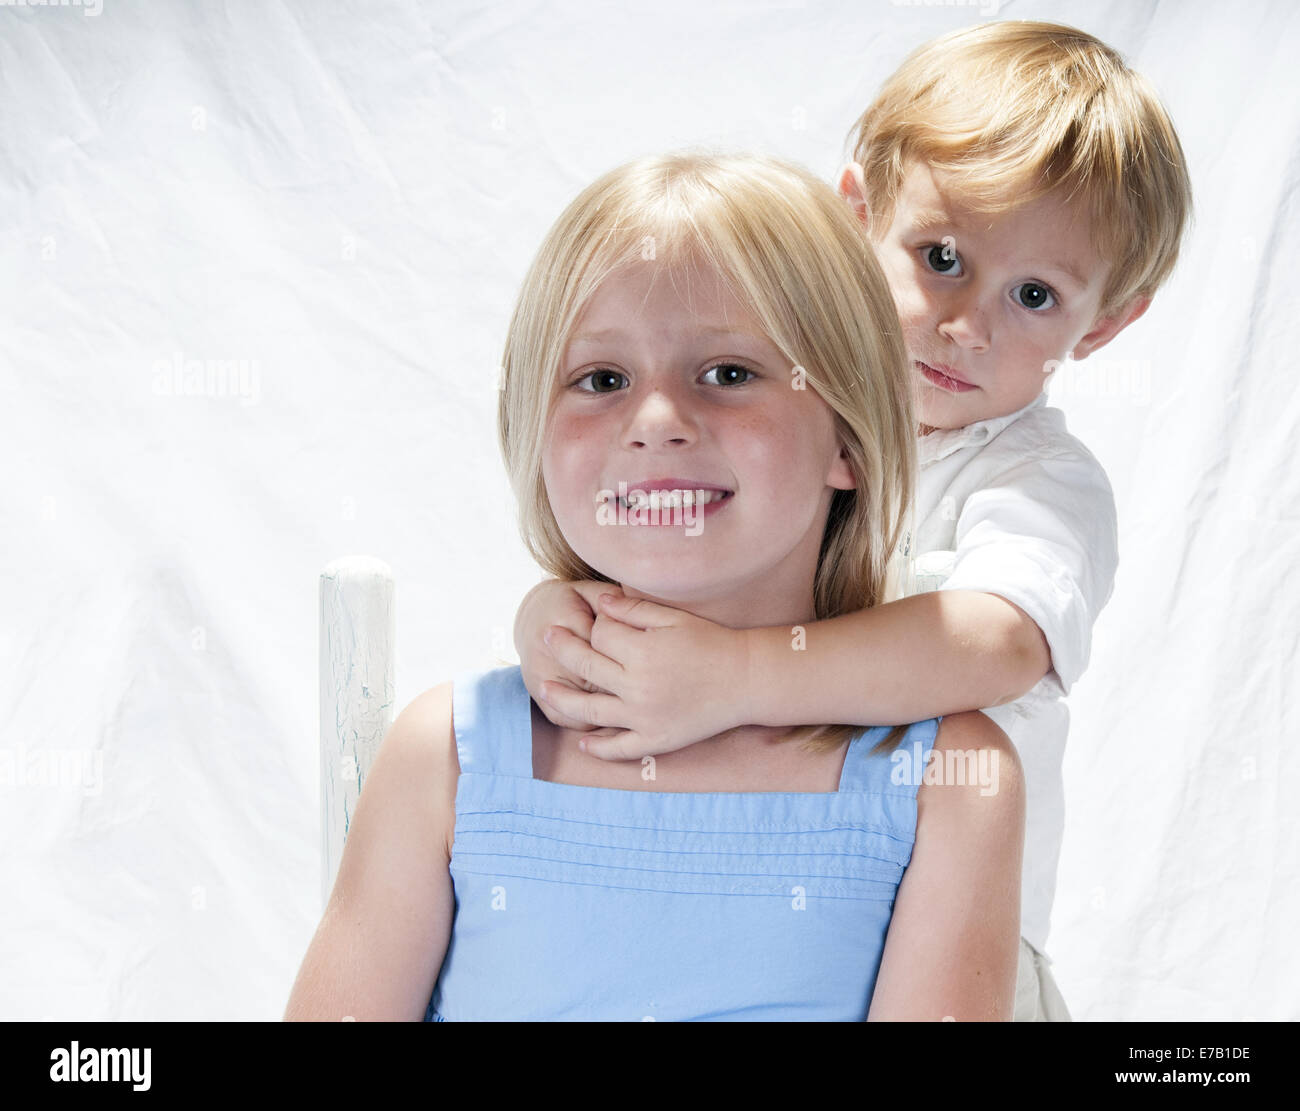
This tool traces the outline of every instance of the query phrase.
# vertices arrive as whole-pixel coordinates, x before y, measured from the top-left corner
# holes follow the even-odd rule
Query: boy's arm
[[[865,610],[804,626],[802,639],[783,626],[744,630],[748,643],[747,700],[754,724],[777,726],[821,722],[869,725],[903,724],[941,715],[1000,705],[1018,698],[1034,686],[1050,668],[1050,651],[1039,627],[1019,607],[997,595],[977,591],[945,590],[916,595]]]
[[[1057,450],[1046,458],[1019,458],[988,480],[961,505],[955,533],[955,563],[941,591],[979,591],[998,595],[1021,609],[1039,628],[1050,650],[1050,668],[1065,695],[1088,667],[1093,626],[1112,593],[1119,560],[1117,514],[1111,485],[1101,464],[1081,446]]]
[[[1063,448],[1044,458],[1017,458],[964,500],[956,523],[954,567],[940,589],[806,626],[807,652],[794,651],[788,630],[750,630],[753,686],[748,693],[764,725],[830,721],[852,724],[900,724],[953,712],[994,707],[1019,698],[1052,670],[1066,693],[1087,667],[1093,623],[1111,595],[1118,562],[1117,521],[1113,493],[1103,467],[1085,450]]]
[[[622,600],[599,611],[610,618],[598,646],[561,630],[551,637],[548,655],[571,674],[589,677],[610,694],[588,693],[569,684],[548,684],[553,707],[575,720],[627,731],[587,745],[589,752],[610,760],[667,752],[739,724],[793,726],[821,722],[867,725],[903,724],[951,713],[995,707],[1019,698],[1051,671],[1066,693],[1087,666],[1093,622],[1110,596],[1118,560],[1115,503],[1105,472],[1087,452],[1066,448],[1043,458],[1018,456],[963,501],[957,523],[953,569],[941,588],[862,611],[795,627],[728,629],[647,601]],[[711,681],[720,671],[730,677],[724,688]]]

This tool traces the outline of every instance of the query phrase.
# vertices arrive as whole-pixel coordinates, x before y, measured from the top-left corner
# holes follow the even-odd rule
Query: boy
[[[1016,1020],[1069,1020],[1044,956],[1064,818],[1061,771],[1069,714],[1063,698],[1087,667],[1093,622],[1110,597],[1118,560],[1115,500],[1103,468],[1046,402],[1046,380],[1065,358],[1085,359],[1141,315],[1174,266],[1192,201],[1187,169],[1175,130],[1149,85],[1104,44],[1075,28],[1015,20],[982,25],[940,37],[910,55],[855,125],[840,191],[860,216],[893,289],[917,386],[919,475],[911,527],[896,560],[890,602],[798,629],[779,628],[732,630],[652,602],[625,600],[612,583],[542,583],[527,595],[516,619],[515,640],[529,692],[553,723],[592,731],[584,747],[610,760],[662,753],[747,723],[778,726],[820,722],[895,724],[980,708],[1007,732],[1022,758],[1027,800]]]

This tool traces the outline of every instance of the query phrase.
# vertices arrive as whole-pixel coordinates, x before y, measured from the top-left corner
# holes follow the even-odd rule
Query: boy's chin
[[[968,422],[962,419],[954,420],[950,414],[922,409],[917,413],[917,419],[920,429],[920,434],[925,435],[935,431],[945,431],[962,427]]]

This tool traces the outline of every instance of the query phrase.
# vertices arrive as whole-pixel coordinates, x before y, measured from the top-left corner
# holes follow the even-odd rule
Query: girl
[[[578,750],[579,734],[553,725],[535,706],[516,667],[464,673],[414,699],[390,728],[364,785],[327,909],[296,978],[286,1019],[1009,1019],[1016,968],[1023,811],[1019,762],[1004,732],[974,711],[897,727],[738,728],[642,763],[607,762]],[[597,580],[736,628],[787,623],[796,652],[804,623],[881,603],[917,463],[907,366],[894,303],[865,238],[834,191],[797,166],[763,157],[683,154],[644,158],[602,176],[572,203],[549,233],[527,276],[507,335],[498,432],[529,552],[554,577]]]

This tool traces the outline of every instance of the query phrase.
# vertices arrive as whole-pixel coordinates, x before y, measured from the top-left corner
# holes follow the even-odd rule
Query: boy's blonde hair
[[[962,29],[930,41],[909,55],[855,124],[849,137],[853,160],[862,165],[873,229],[887,229],[908,163],[913,159],[944,175],[943,185],[969,205],[984,212],[1004,212],[1059,188],[1069,200],[1077,197],[1090,218],[1094,250],[1111,266],[1098,315],[1108,317],[1140,295],[1152,296],[1171,273],[1192,205],[1189,175],[1177,133],[1148,80],[1127,66],[1117,52],[1089,34],[1067,26],[1035,21],[1003,21]]]
[[[542,453],[570,333],[595,291],[612,272],[630,264],[669,268],[674,280],[700,266],[714,270],[790,363],[792,387],[802,367],[806,382],[833,411],[837,435],[856,480],[856,489],[834,491],[815,576],[815,617],[820,620],[880,604],[916,479],[916,435],[906,353],[892,295],[859,224],[833,188],[793,163],[755,155],[683,152],[638,159],[604,174],[573,201],[551,228],[527,274],[511,319],[503,357],[498,427],[499,443],[519,509],[521,534],[528,550],[546,572],[559,578],[613,581],[578,557],[565,540],[552,512],[542,476]],[[835,724],[798,731],[810,748],[824,751],[838,746],[861,727]],[[899,725],[878,747],[890,747],[907,729]]]

